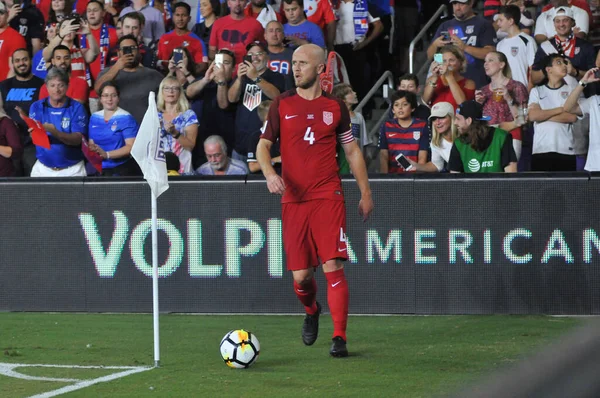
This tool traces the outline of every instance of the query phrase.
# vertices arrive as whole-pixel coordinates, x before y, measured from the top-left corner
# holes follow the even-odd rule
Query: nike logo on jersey
[[[397,135],[395,133],[391,133],[390,135],[389,133],[389,137],[393,137]]]
[[[332,289],[333,288],[340,284],[341,282],[342,281],[338,281],[338,282],[331,284]]]
[[[285,118],[286,120],[294,118],[298,116],[299,115],[285,115]]]

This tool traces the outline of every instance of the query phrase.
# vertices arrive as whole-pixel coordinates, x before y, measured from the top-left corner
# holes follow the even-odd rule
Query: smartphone
[[[128,54],[132,54],[133,53],[133,49],[132,46],[127,46],[122,48],[122,51],[124,55]]]
[[[441,34],[443,38],[443,40],[448,41],[450,40],[450,36],[448,32],[449,31],[442,31]]]
[[[397,162],[404,170],[409,171],[413,169],[413,168],[412,164],[408,161],[402,153],[399,153],[395,158]]]
[[[245,56],[244,57],[244,62],[246,62],[246,61],[250,63],[252,63],[252,56],[247,55]]]
[[[173,52],[173,60],[176,65],[181,61],[183,60],[183,52],[180,50],[175,49]]]
[[[443,54],[441,53],[435,53],[434,56],[434,61],[439,64],[442,65],[443,63]]]
[[[599,79],[600,79],[600,69],[598,69],[594,71],[594,78]]]
[[[215,54],[215,58],[214,61],[217,67],[221,67],[223,64],[223,58],[224,60],[223,54]]]

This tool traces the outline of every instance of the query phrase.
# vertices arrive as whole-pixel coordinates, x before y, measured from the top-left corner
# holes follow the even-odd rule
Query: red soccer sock
[[[334,326],[333,338],[337,336],[342,337],[346,342],[346,332],[348,313],[349,294],[347,281],[344,273],[344,269],[340,269],[333,272],[325,273],[327,281],[327,289],[328,303]]]
[[[300,285],[294,281],[294,290],[297,296],[300,301],[304,306],[307,314],[312,315],[317,312],[316,299],[317,287],[316,282],[314,277],[309,281]]]

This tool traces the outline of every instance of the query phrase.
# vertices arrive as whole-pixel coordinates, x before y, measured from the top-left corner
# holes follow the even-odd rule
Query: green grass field
[[[536,316],[431,316],[349,317],[349,358],[335,359],[328,356],[332,327],[329,315],[321,317],[320,337],[313,347],[305,347],[300,339],[301,316],[209,316],[161,315],[161,367],[69,393],[68,397],[369,397],[429,397],[455,392],[493,370],[518,361],[522,356],[536,351],[584,321],[579,319]],[[0,313],[1,363],[126,366],[153,365],[152,315]],[[218,344],[227,330],[244,328],[254,332],[261,342],[261,354],[257,363],[250,369],[238,370],[228,368],[219,357]],[[57,389],[70,383],[24,380],[0,375],[0,397],[25,397]],[[21,373],[34,376],[85,379],[100,377],[112,373],[105,369],[28,368],[18,369]]]

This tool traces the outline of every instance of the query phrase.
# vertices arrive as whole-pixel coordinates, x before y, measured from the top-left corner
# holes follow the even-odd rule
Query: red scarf
[[[568,38],[563,41],[555,34],[555,40],[558,48],[557,49],[559,53],[564,56],[572,59],[575,54],[575,47],[576,39],[572,33]]]

